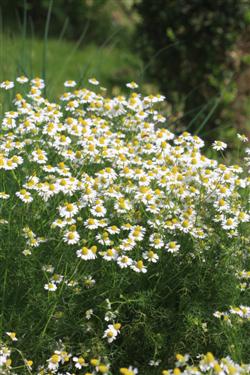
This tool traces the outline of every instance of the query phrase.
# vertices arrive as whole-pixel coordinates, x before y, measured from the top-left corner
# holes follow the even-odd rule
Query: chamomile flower
[[[242,142],[244,142],[242,143],[248,142],[248,137],[246,135],[237,133],[237,138]]]
[[[51,277],[51,282],[55,283],[56,284],[60,284],[63,280],[64,276],[59,274],[53,274]]]
[[[34,361],[30,360],[25,359],[24,363],[25,361],[25,366],[30,370],[32,370],[33,362]]]
[[[176,241],[172,241],[168,243],[166,247],[167,252],[173,253],[177,253],[179,251],[180,247],[180,246]]]
[[[27,83],[29,80],[27,77],[22,75],[22,76],[16,78],[17,82],[21,84]]]
[[[96,280],[94,279],[93,278],[90,274],[89,276],[85,276],[84,279],[84,285],[87,289],[91,288],[96,284]]]
[[[238,223],[236,218],[232,217],[228,217],[230,218],[225,218],[222,223],[222,228],[226,230],[236,229],[235,228],[237,227],[237,223]]]
[[[146,273],[147,271],[147,269],[142,260],[140,260],[133,262],[133,264],[131,266],[131,270],[132,268],[135,272],[140,273]]]
[[[59,212],[60,216],[65,218],[67,218],[65,219],[74,217],[77,213],[78,212],[78,208],[76,204],[72,203],[68,203],[63,206],[60,206],[59,208]]]
[[[156,360],[150,360],[148,364],[150,365],[148,366],[154,367],[158,367],[160,365],[161,361],[160,359]]]
[[[1,84],[0,82],[0,88],[2,88],[6,90],[12,89],[14,86],[14,82],[7,80],[5,82],[4,80]]]
[[[109,233],[107,231],[103,231],[105,232],[96,235],[96,239],[101,245],[110,246],[113,242],[109,237]]]
[[[82,367],[84,367],[88,366],[88,362],[87,364],[85,360],[82,356],[78,357],[74,356],[73,358],[74,364],[75,362],[75,367],[78,369],[82,369]]]
[[[239,222],[249,222],[250,220],[250,214],[247,213],[243,211],[241,211],[237,213],[237,218]]]
[[[111,248],[108,249],[108,250],[101,253],[100,254],[103,258],[104,259],[107,261],[112,261],[117,259],[118,257],[118,253],[115,249]]]
[[[164,242],[160,235],[154,233],[152,234],[151,234],[149,238],[150,244],[150,245],[156,249],[160,249],[164,247]]]
[[[126,251],[131,251],[136,245],[136,240],[135,242],[134,238],[126,238],[128,239],[123,239],[120,244],[119,247],[121,250]]]
[[[199,366],[202,371],[207,371],[213,368],[217,361],[216,360],[214,356],[211,352],[208,352],[207,354],[203,356],[203,358],[200,362]]]
[[[85,316],[87,320],[90,320],[93,314],[93,309],[90,309],[85,312]]]
[[[78,257],[84,260],[94,260],[96,257],[96,250],[97,250],[95,246],[94,246],[91,248],[83,247],[76,252],[77,256]]]
[[[116,323],[114,324],[109,324],[107,329],[104,331],[103,338],[106,338],[108,342],[108,343],[112,343],[117,337],[120,332],[121,325],[120,323]]]
[[[135,89],[139,87],[137,83],[136,85],[136,83],[132,81],[132,82],[126,84],[127,87],[131,89]]]
[[[178,353],[176,356],[176,361],[175,365],[179,367],[182,366],[183,366],[189,361],[190,357],[188,354],[183,355]]]
[[[120,233],[120,229],[116,226],[114,225],[112,226],[107,228],[107,232],[109,232],[111,234],[119,234]]]
[[[115,320],[117,316],[117,312],[109,311],[108,310],[105,314],[104,320],[107,321],[113,321]]]
[[[93,208],[92,207],[90,211],[93,216],[100,217],[104,217],[106,213],[106,209],[103,205],[99,204],[95,205]]]
[[[31,80],[31,85],[32,83],[33,87],[35,87],[39,89],[43,89],[45,87],[45,83],[44,80],[38,77],[35,78]]]
[[[67,87],[75,87],[77,83],[73,80],[68,80],[64,82],[64,86]]]
[[[140,226],[137,226],[133,228],[132,229],[129,234],[129,238],[133,240],[134,241],[142,241],[144,237],[144,235],[146,231],[146,229]]]
[[[133,261],[131,258],[125,255],[124,255],[117,257],[117,264],[122,268],[126,268],[132,265]]]
[[[39,164],[46,164],[47,160],[47,156],[45,151],[39,149],[34,151],[33,151],[31,155],[32,155],[32,160],[35,162]]]
[[[137,375],[138,373],[138,369],[136,368],[132,368],[134,367],[130,366],[127,368],[124,367],[120,368],[120,374],[125,375]]]
[[[66,231],[63,237],[64,241],[65,242],[70,245],[73,245],[78,243],[80,238],[80,237],[77,231],[75,230],[68,230],[70,231]]]
[[[42,269],[44,272],[53,273],[55,269],[52,265],[43,265]]]
[[[33,199],[31,195],[27,190],[23,189],[22,189],[18,192],[16,192],[16,196],[20,198],[24,203],[29,203],[33,201]]]
[[[218,151],[222,151],[226,149],[227,148],[227,144],[221,141],[214,141],[213,146],[212,144],[213,149],[217,150]]]
[[[7,200],[10,196],[10,195],[4,192],[0,192],[0,199]]]
[[[18,339],[16,337],[16,332],[6,332],[6,334],[10,337],[12,341],[18,341]]]
[[[49,370],[56,371],[58,369],[60,361],[61,361],[61,357],[59,353],[57,354],[56,352],[49,358],[48,363],[48,368]]]
[[[99,85],[99,81],[97,80],[95,79],[97,78],[92,78],[88,79],[88,82],[91,84],[96,86]]]
[[[57,290],[57,286],[55,282],[50,282],[44,285],[44,289],[50,291],[48,292],[53,292]]]
[[[92,229],[97,229],[99,225],[99,223],[98,219],[92,218],[87,219],[84,223],[84,224],[86,227],[87,228],[91,230]]]
[[[32,253],[30,249],[24,249],[22,252],[23,255],[28,256],[32,254]]]
[[[65,108],[68,111],[72,111],[73,113],[78,106],[79,108],[79,102],[76,100],[72,100],[68,102]]]
[[[229,311],[230,314],[233,314],[238,316],[243,319],[249,320],[250,322],[250,307],[248,306],[241,305],[238,307],[231,307]]]
[[[143,253],[143,258],[149,262],[156,263],[158,262],[159,258],[159,257],[156,253],[151,250],[144,252]]]

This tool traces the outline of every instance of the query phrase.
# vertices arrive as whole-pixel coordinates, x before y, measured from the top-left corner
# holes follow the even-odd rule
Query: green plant
[[[9,340],[13,355],[13,369],[9,363],[10,352],[5,343],[0,345],[0,372],[21,374],[80,373],[86,368],[87,373],[116,374],[121,365],[128,366],[120,371],[125,375],[137,374],[129,365],[137,367],[146,375],[159,372],[153,366],[170,367],[174,362],[175,354],[188,352],[194,360],[197,354],[212,350],[218,357],[230,355],[237,362],[248,361],[250,344],[245,326],[249,324],[249,287],[242,288],[242,280],[248,277],[249,263],[249,179],[246,172],[249,167],[249,148],[240,166],[228,166],[206,156],[200,151],[204,144],[201,138],[185,132],[177,136],[164,127],[166,119],[159,111],[164,98],[161,94],[145,96],[135,92],[137,85],[134,81],[126,85],[133,92],[126,96],[109,97],[96,79],[88,79],[88,87],[83,88],[72,79],[65,82],[66,91],[57,101],[50,101],[44,94],[45,83],[42,79],[20,76],[14,81],[5,81],[0,84],[8,106],[1,116],[0,163],[0,263],[0,319],[1,341]],[[224,142],[215,141],[212,148],[222,153],[227,146]],[[210,353],[207,365],[210,373],[217,362]],[[184,365],[189,359],[179,355],[177,359]],[[225,319],[231,315],[241,319]]]

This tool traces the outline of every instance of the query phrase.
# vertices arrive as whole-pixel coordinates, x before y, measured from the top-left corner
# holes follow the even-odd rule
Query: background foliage
[[[2,11],[5,19],[8,25],[15,29],[17,28],[16,18],[22,23],[23,14],[27,13],[28,20],[39,36],[43,35],[45,21],[48,14],[48,10],[52,3],[51,12],[50,35],[54,35],[58,36],[62,31],[64,37],[73,39],[79,37],[86,26],[90,27],[90,38],[97,40],[103,36],[104,28],[106,33],[111,25],[107,20],[108,16],[104,9],[107,0],[95,1],[69,0],[59,0],[51,2],[50,0],[33,1],[13,0],[3,0],[2,4]]]
[[[209,119],[211,128],[215,126],[215,118],[218,126],[222,124],[218,121],[222,115],[223,108],[235,99],[236,93],[236,78],[240,69],[238,56],[232,53],[237,41],[249,30],[249,15],[248,2],[235,0],[212,1],[195,0],[189,3],[185,0],[171,1],[159,0],[155,2],[145,0],[136,4],[136,8],[141,16],[141,21],[138,27],[137,34],[139,48],[142,53],[144,60],[148,62],[148,72],[159,84],[162,90],[175,106],[182,104],[185,115],[182,119],[192,131],[196,131],[203,122]]]
[[[94,72],[108,87],[121,86],[132,77],[140,84],[143,92],[162,90],[172,107],[175,128],[187,129],[212,139],[220,136],[228,142],[231,150],[235,148],[234,140],[237,131],[248,132],[248,117],[250,103],[248,90],[250,77],[250,45],[249,36],[250,8],[248,0],[221,0],[216,2],[197,0],[190,2],[183,0],[174,1],[128,0],[40,0],[36,1],[26,0],[3,0],[1,4],[3,43],[6,35],[15,41],[11,44],[19,44],[23,54],[25,49],[28,58],[21,62],[19,56],[14,54],[14,58],[2,49],[5,58],[2,63],[2,80],[8,72],[18,59],[19,70],[30,74],[44,75],[45,69],[51,71],[59,59],[65,68],[69,54],[77,55],[77,61],[81,71]],[[100,73],[101,58],[98,50],[108,48],[105,58],[105,74]],[[113,58],[113,49],[116,56],[121,54],[123,62],[116,64],[117,58]],[[56,39],[57,46],[53,54],[54,45],[50,47],[50,38]],[[50,55],[50,64],[40,55]],[[72,71],[71,67],[65,70],[65,80],[69,77],[66,73]],[[20,40],[19,36],[28,41],[24,49],[24,42]],[[89,44],[96,52],[89,54]],[[58,91],[57,83],[53,89],[54,93]],[[34,48],[28,43],[31,38]],[[66,39],[73,45],[65,44]],[[44,45],[37,40],[44,40]],[[43,61],[42,65],[35,61]],[[150,88],[146,83],[151,82]]]

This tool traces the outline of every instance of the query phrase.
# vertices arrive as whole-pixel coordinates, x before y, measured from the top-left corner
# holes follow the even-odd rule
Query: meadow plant
[[[128,96],[108,97],[105,89],[93,77],[88,83],[93,89],[78,87],[75,81],[69,80],[65,82],[66,91],[56,103],[49,101],[42,93],[46,84],[39,78],[18,77],[16,82],[4,81],[0,86],[8,94],[9,110],[2,114],[0,138],[0,242],[0,294],[1,298],[0,325],[0,374],[116,374],[130,375],[141,374],[229,375],[250,374],[250,366],[240,364],[249,360],[250,351],[249,319],[250,315],[249,298],[249,185],[250,150],[243,134],[238,139],[245,151],[241,165],[228,165],[210,158],[201,152],[204,143],[202,139],[187,132],[175,134],[167,129],[167,120],[160,112],[160,107],[165,98],[161,95],[143,96],[137,92],[138,85],[133,82],[126,85],[131,92]],[[227,146],[223,141],[214,141],[212,148],[222,156]]]

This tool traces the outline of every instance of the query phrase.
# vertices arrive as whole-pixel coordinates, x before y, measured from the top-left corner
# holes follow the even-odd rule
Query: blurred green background
[[[14,80],[17,75],[25,74],[30,77],[39,76],[45,78],[48,86],[47,95],[53,99],[62,93],[64,80],[73,79],[85,86],[88,78],[94,76],[114,95],[126,91],[125,83],[133,80],[139,84],[143,94],[160,92],[166,96],[168,103],[165,109],[168,113],[169,125],[178,131],[187,130],[209,139],[222,138],[229,143],[229,150],[234,151],[236,147],[235,136],[238,132],[250,135],[250,100],[249,96],[250,78],[250,0],[88,0],[0,0],[0,80]]]

